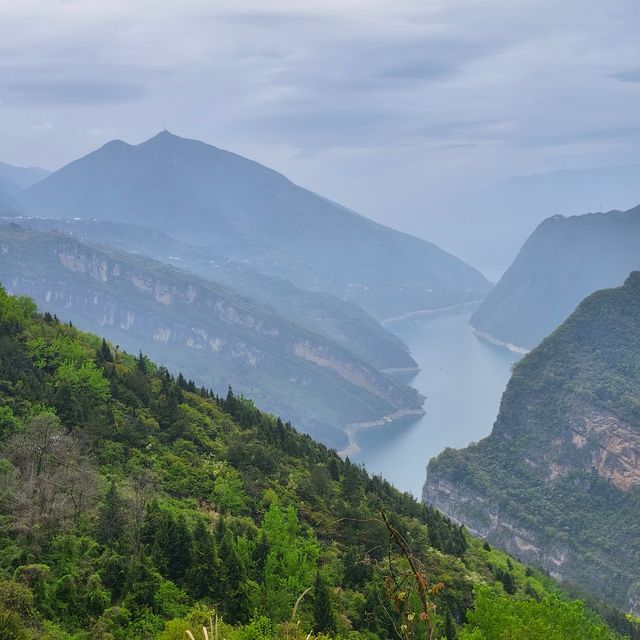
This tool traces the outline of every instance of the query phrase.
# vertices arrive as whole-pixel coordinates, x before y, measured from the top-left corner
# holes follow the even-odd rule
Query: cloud
[[[65,79],[55,80],[43,79],[26,82],[11,83],[3,86],[2,91],[6,106],[20,106],[29,105],[46,106],[54,104],[63,105],[86,106],[98,104],[102,105],[132,101],[147,95],[148,90],[145,86],[108,80],[104,81],[83,78],[81,79]]]
[[[612,77],[624,82],[640,82],[640,68],[630,70],[612,74]]]
[[[0,144],[5,159],[20,164],[60,165],[114,136],[136,143],[166,125],[179,134],[196,137],[258,159],[307,186],[385,221],[389,210],[402,208],[408,221],[419,217],[425,204],[460,188],[521,173],[638,161],[640,70],[629,68],[629,60],[640,60],[640,16],[636,0],[564,0],[559,3],[519,0],[248,0],[163,0],[55,2],[48,0],[23,0],[8,11],[0,8],[0,98],[3,104]],[[32,122],[55,122],[49,136],[26,135]]]
[[[30,126],[30,130],[33,131],[38,131],[43,132],[50,131],[53,129],[53,125],[49,122],[45,122],[43,123],[33,124]]]

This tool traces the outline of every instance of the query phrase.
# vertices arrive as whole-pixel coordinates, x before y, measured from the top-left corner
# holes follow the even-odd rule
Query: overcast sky
[[[409,230],[428,205],[449,194],[517,174],[640,162],[640,0],[631,0],[123,0],[0,0],[0,160],[14,164],[38,165],[54,169],[115,137],[137,144],[163,128],[247,155],[285,173],[297,182],[375,218]]]

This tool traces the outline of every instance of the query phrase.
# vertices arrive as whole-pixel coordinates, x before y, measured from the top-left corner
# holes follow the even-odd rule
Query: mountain
[[[569,217],[555,216],[544,221],[525,243],[513,264],[471,318],[471,324],[481,334],[526,349],[531,349],[565,320],[583,298],[596,290],[621,285],[629,272],[640,267],[640,206],[625,212],[615,211]]]
[[[206,247],[237,262],[246,261],[257,270],[288,279],[301,288],[326,292],[355,302],[378,319],[480,299],[489,291],[489,284],[479,272],[429,242],[389,229],[296,185],[278,173],[255,162],[198,141],[180,138],[165,131],[137,146],[114,140],[96,151],[60,169],[25,192],[21,200],[33,215],[90,218],[132,223],[155,228],[183,241]]]
[[[215,281],[241,294],[270,306],[274,313],[279,313],[305,329],[321,335],[347,349],[372,366],[385,371],[418,372],[418,366],[409,353],[408,348],[402,341],[352,302],[344,301],[330,294],[304,290],[281,278],[258,272],[245,263],[238,263],[214,253],[208,249],[180,242],[157,230],[123,223],[62,219],[26,218],[20,223],[34,229],[56,231],[71,235],[81,240],[108,246],[137,255],[143,255]]]
[[[459,195],[435,206],[429,217],[429,235],[443,247],[476,266],[493,281],[498,280],[512,262],[526,239],[544,219],[552,215],[574,215],[589,211],[624,210],[640,202],[640,164],[623,166],[599,167],[581,170],[566,170],[534,175],[515,177],[484,189]]]
[[[238,294],[216,283],[151,260],[81,243],[70,237],[26,230],[18,227],[0,226],[0,279],[10,292],[30,295],[45,309],[84,328],[99,331],[121,346],[134,352],[142,349],[171,368],[188,371],[199,383],[222,393],[230,382],[237,392],[250,395],[265,408],[275,411],[338,449],[346,444],[343,428],[354,422],[371,421],[387,416],[421,413],[422,398],[415,390],[397,383],[334,342],[293,324],[267,306]]]
[[[40,317],[30,299],[9,297],[0,288],[0,636],[9,640],[64,640],[74,638],[179,640],[190,633],[233,640],[381,640],[389,637],[534,640],[603,640],[638,639],[639,627],[611,608],[568,601],[552,580],[472,538],[441,515],[331,451],[232,393],[220,398],[142,357],[132,356],[47,314]]]
[[[35,184],[48,176],[51,172],[47,170],[36,167],[18,167],[0,162],[0,184],[4,184],[11,185],[11,189],[16,193],[29,187]]]
[[[13,186],[0,178],[0,217],[14,217],[19,216],[22,212],[21,207],[14,196]]]
[[[633,272],[621,287],[599,291],[588,297],[562,325],[516,365],[505,392],[491,435],[463,450],[447,450],[429,463],[424,499],[472,531],[520,558],[543,567],[554,577],[574,584],[637,615],[640,610],[640,411],[640,272]]]

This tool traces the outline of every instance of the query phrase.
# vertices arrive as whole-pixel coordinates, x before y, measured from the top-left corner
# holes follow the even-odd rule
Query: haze
[[[383,222],[447,244],[432,227],[434,211],[454,196],[516,175],[639,163],[640,10],[636,0],[605,3],[589,0],[549,3],[497,0],[422,1],[258,2],[56,1],[0,2],[0,131],[3,161],[19,165],[39,164],[53,170],[115,137],[138,143],[163,128],[233,150],[279,170],[298,183]],[[631,206],[633,202],[610,202],[605,196],[604,208]]]

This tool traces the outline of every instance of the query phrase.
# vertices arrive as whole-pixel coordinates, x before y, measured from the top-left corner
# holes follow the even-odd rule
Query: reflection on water
[[[421,367],[421,372],[408,382],[428,397],[425,403],[426,415],[359,432],[357,436],[361,451],[352,457],[353,461],[364,462],[369,472],[381,474],[399,488],[420,497],[426,474],[426,465],[429,459],[448,447],[462,447],[489,434],[498,411],[500,398],[509,378],[511,366],[520,356],[478,339],[467,327],[472,310],[467,308],[435,315],[403,320],[387,327],[399,335],[408,345],[414,358]]]

